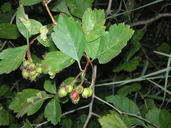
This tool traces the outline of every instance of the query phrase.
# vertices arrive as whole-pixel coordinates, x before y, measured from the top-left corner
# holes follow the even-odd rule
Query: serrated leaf
[[[144,35],[144,34],[141,30],[137,30],[137,32],[136,30],[131,40],[128,45],[124,50],[125,51],[126,51],[124,55],[123,53],[124,56],[123,57],[125,61],[127,61],[131,59],[135,53],[139,50],[141,46],[139,42],[139,40],[141,40]]]
[[[7,125],[9,125],[9,116],[8,112],[4,110],[0,110],[0,126]]]
[[[45,119],[46,117],[49,122],[50,120],[52,124],[55,125],[60,121],[61,115],[61,107],[58,101],[54,99],[52,99],[46,106],[44,112]]]
[[[45,56],[41,63],[42,63],[43,68],[43,72],[52,76],[59,72],[60,71],[74,63],[75,60],[63,53],[59,51],[53,51],[55,52],[50,52],[44,55]]]
[[[13,109],[15,113],[19,113],[16,116],[16,117],[20,117],[27,113],[30,115],[36,112],[40,107],[40,106],[44,100],[50,98],[51,96],[46,94],[43,90],[43,92],[39,90],[33,89],[26,89],[21,92],[17,93],[15,98],[14,98],[9,107],[12,111]],[[40,94],[42,94],[42,98],[41,99]]]
[[[130,113],[135,114],[140,114],[139,108],[138,107],[134,102],[130,100],[126,97],[121,96],[117,95],[113,96],[112,94],[111,96],[107,96],[106,99],[107,102],[113,103],[115,107],[121,111]]]
[[[122,22],[121,24],[117,25],[116,24],[111,26],[109,29],[109,32],[106,32],[102,35],[99,47],[97,53],[97,57],[100,63],[103,64],[108,62],[115,57],[121,52],[122,48],[124,48],[126,46],[127,42],[132,36],[134,32],[129,26],[125,26]]]
[[[8,90],[10,90],[9,86],[7,85],[1,85],[0,88],[0,97],[4,95]]]
[[[44,83],[44,89],[48,92],[54,94],[56,94],[57,90],[56,92],[56,86],[55,82],[50,80],[46,80]]]
[[[0,38],[9,39],[18,39],[16,38],[20,36],[20,34],[18,30],[16,25],[8,23],[2,23],[4,24],[0,24]]]
[[[107,115],[102,117],[98,119],[99,122],[102,127],[103,128],[127,128],[127,126],[125,124],[117,115],[113,114],[107,114]]]
[[[7,2],[3,4],[0,9],[1,9],[2,13],[6,13],[10,11],[12,8],[11,7],[11,3],[9,2]]]
[[[26,121],[24,124],[24,128],[33,128],[31,125],[31,124],[27,118]]]
[[[100,38],[103,33],[104,33],[105,29],[104,22],[105,24],[105,18],[104,20],[105,15],[103,10],[94,10],[92,11],[89,7],[84,13],[82,20],[82,28],[84,32],[86,39],[86,43],[87,41],[85,51],[88,56],[92,58],[95,58],[97,53],[100,41]]]
[[[145,119],[149,120],[151,122],[157,125],[159,125],[159,116],[160,110],[158,108],[154,107],[153,108],[148,110],[147,114],[145,115]],[[148,128],[155,128],[155,127],[149,124],[148,123]]]
[[[119,88],[118,95],[123,96],[127,96],[127,95],[132,93],[133,92],[137,91],[141,89],[141,85],[139,84],[135,84],[137,83],[130,85],[122,87],[120,90]]]
[[[25,6],[35,5],[36,4],[41,2],[42,1],[44,0],[21,0],[21,3]]]
[[[24,58],[27,48],[27,45],[23,45],[25,46],[22,46],[14,48],[9,48],[0,53],[0,59],[3,59],[0,62],[0,74],[6,73],[10,73],[13,70],[17,69],[21,63],[23,58]]]
[[[171,128],[171,114],[167,111],[163,109],[162,109],[159,114],[159,123],[161,128]]]
[[[67,6],[69,7],[71,14],[77,17],[82,18],[82,16],[84,12],[87,8],[91,8],[92,6],[92,4],[94,0],[71,0],[73,1],[69,0],[66,0]]]
[[[52,45],[52,40],[51,40],[48,38],[44,40],[42,39],[40,35],[37,37],[37,39],[39,42],[41,44],[45,47],[50,47],[51,43]]]
[[[50,7],[51,11],[59,12],[63,12],[69,15],[70,15],[68,8],[66,4],[66,0],[56,0],[58,1],[53,1],[55,2],[51,4]]]
[[[69,18],[65,15],[63,14],[59,16],[58,23],[54,28],[55,33],[52,33],[52,38],[55,44],[62,52],[76,60],[79,64],[80,66],[80,62],[79,62],[81,58],[85,48],[85,37],[82,31],[81,30],[81,25],[77,22],[76,22],[71,18]]]

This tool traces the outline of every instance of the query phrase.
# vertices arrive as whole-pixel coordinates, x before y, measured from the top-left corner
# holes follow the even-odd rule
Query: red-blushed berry
[[[76,90],[77,93],[81,94],[83,92],[84,88],[82,85],[78,85],[80,86],[77,86],[75,90]]]
[[[27,79],[29,76],[29,74],[25,68],[23,71],[22,69],[22,74],[23,78]]]
[[[42,67],[38,66],[40,67],[36,67],[36,72],[38,73],[42,73]]]
[[[67,85],[65,88],[65,90],[69,93],[71,93],[73,90],[73,86],[71,85]]]
[[[80,99],[80,97],[74,100],[72,100],[73,105],[74,104],[78,104],[78,103]]]
[[[30,63],[28,67],[30,71],[32,71],[36,69],[36,65],[34,63]]]
[[[82,93],[82,97],[84,98],[88,98],[89,96],[89,89],[88,88],[84,88],[84,89]]]
[[[58,94],[59,97],[63,97],[67,95],[68,93],[65,89],[65,87],[61,87],[60,89],[59,87]]]
[[[71,100],[75,100],[79,98],[80,97],[78,93],[75,91],[74,91],[70,93],[70,96]]]
[[[29,66],[31,62],[27,60],[23,62],[23,66],[26,68],[28,68],[28,66]]]

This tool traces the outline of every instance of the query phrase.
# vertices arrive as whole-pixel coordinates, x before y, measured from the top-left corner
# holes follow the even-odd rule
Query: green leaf
[[[62,52],[76,60],[79,64],[80,66],[80,60],[84,51],[85,45],[85,37],[81,29],[81,27],[79,23],[74,21],[72,18],[69,18],[65,15],[63,14],[59,16],[58,23],[54,28],[55,33],[52,33],[52,38],[55,44]]]
[[[113,114],[107,114],[107,115],[102,117],[98,119],[99,122],[102,127],[103,128],[127,128],[127,126],[125,124],[117,115]]]
[[[141,89],[141,85],[136,83],[134,84],[122,87],[120,90],[119,88],[118,95],[123,96],[127,96],[127,95],[132,93],[133,92],[137,91]]]
[[[60,105],[58,101],[54,99],[52,99],[46,106],[44,112],[45,119],[46,117],[49,122],[50,120],[52,124],[55,125],[60,121],[61,115],[61,109]]]
[[[50,7],[51,11],[59,12],[63,12],[69,15],[70,15],[69,11],[66,4],[66,0],[56,0],[58,1],[53,1],[55,2],[51,4]]]
[[[136,30],[130,42],[126,48],[123,50],[127,52],[123,54],[125,56],[123,57],[125,61],[127,61],[131,59],[135,53],[139,50],[141,46],[139,42],[139,40],[141,40],[144,35],[144,34],[141,30],[137,30],[137,32]]]
[[[145,116],[146,119],[153,123],[157,125],[159,125],[159,116],[160,110],[158,108],[154,107],[151,109],[149,109],[149,110]],[[148,123],[148,128],[155,128],[155,127],[149,124]]]
[[[71,128],[73,123],[74,122],[70,119],[62,119],[61,121],[61,125],[62,127],[60,128]]]
[[[115,72],[120,72],[122,70],[129,72],[130,72],[134,71],[137,67],[138,65],[139,67],[139,62],[143,59],[139,56],[135,56],[134,58],[125,62],[112,70]]]
[[[6,13],[10,11],[11,11],[12,7],[11,9],[11,3],[9,2],[7,2],[3,4],[0,9],[1,9],[2,13]]]
[[[33,128],[31,125],[31,124],[27,118],[26,121],[24,124],[24,128]]]
[[[162,43],[157,49],[157,51],[164,53],[169,54],[171,49],[170,45],[166,43]],[[158,58],[162,59],[162,58],[166,57],[159,54],[156,54]]]
[[[87,10],[87,8],[91,8],[92,6],[92,4],[94,0],[66,0],[67,6],[69,7],[71,14],[77,17],[82,18],[82,16],[85,10]]]
[[[9,125],[9,116],[8,112],[4,110],[0,110],[0,126],[5,125]]]
[[[104,24],[105,22],[105,18],[104,20],[105,15],[103,10],[94,10],[92,11],[89,7],[84,13],[82,20],[82,28],[84,32],[86,39],[86,47],[85,51],[89,57],[95,58],[97,53],[98,48],[100,43],[100,39],[101,35],[105,32],[105,28]]]
[[[12,111],[13,109],[15,113],[19,113],[16,116],[16,117],[20,117],[27,113],[28,113],[28,115],[34,114],[40,107],[41,106],[43,101],[46,99],[51,98],[51,96],[46,94],[46,92],[37,90],[35,89],[26,89],[21,92],[17,93],[16,96],[11,103],[9,107]]]
[[[63,53],[59,51],[53,51],[55,52],[50,52],[44,55],[44,60],[42,60],[43,72],[47,74],[47,73],[51,76],[55,76],[55,74],[67,67],[74,63],[74,60],[70,57]]]
[[[100,63],[103,64],[108,62],[115,57],[121,52],[121,49],[125,47],[127,43],[127,42],[132,36],[134,32],[129,26],[126,26],[122,23],[118,25],[113,25],[109,28],[109,32],[105,32],[102,36],[100,42],[99,49],[98,47],[97,57]]]
[[[1,85],[0,88],[0,97],[4,95],[8,90],[10,90],[9,86],[7,85]]]
[[[0,62],[0,74],[6,73],[10,73],[13,70],[17,69],[21,63],[23,58],[24,58],[27,48],[27,45],[23,45],[25,46],[22,46],[14,48],[9,48],[0,53],[0,59],[3,59]]]
[[[35,5],[36,4],[41,2],[42,1],[44,0],[21,0],[21,3],[25,6]]]
[[[48,92],[54,94],[56,94],[56,85],[54,81],[50,80],[46,80],[44,83],[44,89]]]
[[[18,39],[16,38],[20,36],[20,34],[18,30],[16,25],[8,23],[2,23],[4,24],[0,24],[0,38],[9,39]]]
[[[163,109],[163,110],[160,111],[159,118],[159,123],[161,128],[171,128],[171,114],[167,111]]]
[[[48,38],[44,40],[42,39],[40,35],[37,37],[37,39],[39,42],[41,44],[45,47],[50,47],[51,43],[52,45],[52,40],[51,40]]]
[[[47,35],[48,31],[47,26],[42,26],[40,29],[39,27],[40,31],[40,37],[44,42],[47,38]]]
[[[113,96],[115,95],[110,95],[112,96],[107,96],[106,99],[107,102],[113,103],[115,107],[121,111],[134,114],[140,114],[139,108],[138,107],[134,102],[130,100],[126,97],[121,96],[117,95]]]
[[[44,33],[43,36],[45,36],[45,34],[46,34],[48,30],[47,30],[46,26],[42,26],[42,24],[36,20],[32,19],[29,19],[29,20],[31,24],[30,28],[31,26],[31,35],[33,35],[37,34],[41,32],[41,35],[39,36],[42,36],[42,31]],[[44,39],[43,37],[42,39]]]

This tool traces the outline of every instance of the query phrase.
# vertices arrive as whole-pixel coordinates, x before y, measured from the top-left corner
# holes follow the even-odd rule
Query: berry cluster
[[[75,88],[71,85],[64,85],[66,86],[61,86],[58,91],[59,98],[60,97],[64,97],[69,93],[70,98],[74,104],[77,104],[78,103],[80,99],[80,94],[83,98],[87,98],[91,96],[92,96],[93,92],[94,91],[90,88],[85,88],[81,85],[76,86]]]
[[[22,69],[22,74],[23,78],[28,79],[32,81],[34,81],[38,75],[39,76],[42,72],[42,68],[40,64],[37,64],[37,65],[34,63],[27,60],[25,61],[24,61],[22,65],[20,67],[21,71]]]

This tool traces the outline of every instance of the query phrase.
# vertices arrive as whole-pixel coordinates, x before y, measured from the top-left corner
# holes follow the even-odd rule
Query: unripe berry
[[[23,65],[25,68],[29,68],[28,67],[31,62],[27,60],[23,62]]]
[[[37,76],[35,75],[28,78],[32,81],[34,81],[35,80]]]
[[[71,85],[67,85],[65,88],[65,90],[69,93],[71,93],[73,90],[73,86]]]
[[[27,79],[29,76],[29,74],[25,68],[22,72],[22,74],[23,78]]]
[[[76,92],[80,94],[83,92],[84,88],[82,85],[80,85],[76,87]]]
[[[79,98],[79,94],[78,93],[74,91],[75,92],[70,93],[70,98],[73,100],[75,100]]]
[[[36,73],[37,73],[35,69],[34,71],[30,71],[29,75],[30,77],[37,76]]]
[[[42,73],[42,67],[37,67],[36,70],[37,73]]]
[[[28,67],[30,71],[32,71],[36,69],[36,65],[34,63],[30,63]]]
[[[89,89],[89,93],[88,97],[92,96],[93,92],[94,91],[90,88],[87,89]]]
[[[89,89],[88,88],[84,88],[84,91],[82,93],[82,97],[84,98],[88,98],[89,96]]]
[[[58,93],[59,98],[60,97],[63,97],[67,95],[69,93],[64,89],[66,88],[63,87],[59,88]]]

